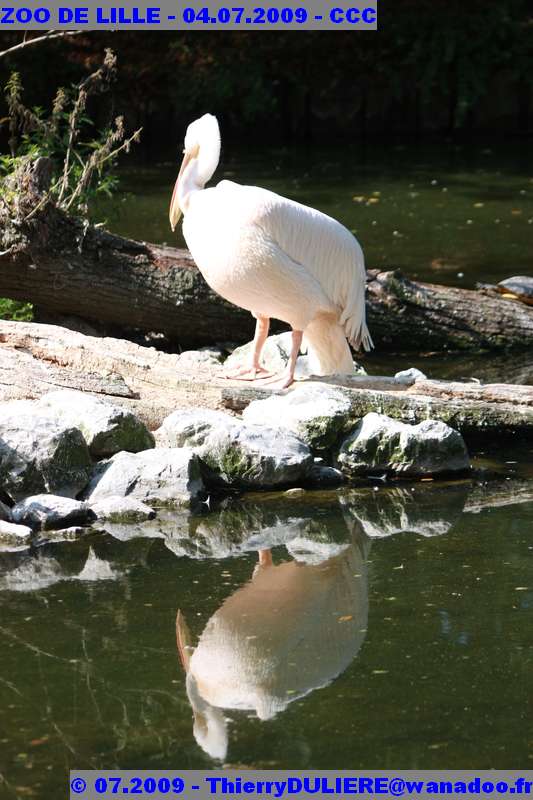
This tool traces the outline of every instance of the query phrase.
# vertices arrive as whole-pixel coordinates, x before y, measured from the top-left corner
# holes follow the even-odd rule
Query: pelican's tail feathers
[[[364,268],[362,268],[362,281],[351,281],[349,290],[339,322],[344,328],[346,337],[356,351],[363,349],[367,351],[371,350],[374,345],[366,323]]]
[[[305,342],[308,348],[310,368],[313,374],[323,376],[337,374],[352,374],[354,370],[353,358],[347,342],[345,332],[341,325],[330,316],[324,314],[315,318],[305,329]]]
[[[365,320],[360,326],[356,334],[350,337],[349,341],[353,348],[357,351],[363,350],[367,352],[374,348],[374,344]]]

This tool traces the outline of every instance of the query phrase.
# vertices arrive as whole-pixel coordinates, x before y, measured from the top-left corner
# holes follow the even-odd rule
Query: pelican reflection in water
[[[333,545],[324,554],[324,544],[317,548],[287,546],[294,560],[274,565],[270,550],[261,550],[251,581],[228,597],[207,623],[194,649],[184,616],[179,610],[176,621],[178,650],[186,673],[186,690],[193,710],[195,739],[205,752],[213,758],[224,760],[229,746],[224,709],[254,710],[260,720],[271,719],[295,700],[327,685],[343,672],[358,653],[365,637],[368,613],[368,587],[366,561],[371,541],[358,531],[349,543],[341,547]]]

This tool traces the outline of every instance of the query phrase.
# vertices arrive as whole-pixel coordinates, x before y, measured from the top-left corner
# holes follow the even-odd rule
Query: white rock
[[[162,425],[156,432],[156,443],[168,446],[194,446],[205,468],[204,473],[208,482],[241,488],[265,488],[297,482],[308,474],[312,460],[308,447],[287,430],[282,434],[267,427],[245,424],[240,420],[225,413],[206,409],[178,409],[165,419]]]
[[[5,492],[12,500],[17,501],[31,495],[47,492],[74,498],[87,484],[92,471],[92,463],[86,443],[81,432],[69,424],[38,412],[35,405],[24,401],[15,401],[0,405],[0,484]]]
[[[320,384],[310,384],[295,387],[292,391],[284,395],[272,395],[266,399],[253,401],[243,412],[244,422],[268,425],[274,428],[282,428],[290,430],[315,450],[325,449],[334,446],[341,436],[351,425],[351,403],[343,389]]]
[[[206,439],[213,430],[234,425],[237,420],[228,414],[218,411],[201,408],[180,408],[165,418],[160,428],[155,431],[155,438],[158,446],[167,447],[181,447],[185,446],[196,447],[203,445]]]
[[[188,369],[207,367],[220,367],[223,355],[221,351],[209,348],[204,349],[185,351],[180,354],[178,358],[178,366]]]
[[[394,377],[399,380],[408,383],[415,382],[418,380],[425,380],[427,377],[423,372],[416,368],[413,367],[397,372]]]
[[[427,420],[415,425],[409,425],[376,413],[368,413],[358,424],[352,433],[343,441],[338,457],[338,465],[342,472],[350,477],[377,472],[393,473],[408,476],[424,476],[463,471],[470,467],[470,461],[462,435],[441,421]]]
[[[133,497],[109,496],[100,499],[91,504],[91,509],[99,520],[105,520],[112,523],[124,523],[139,522],[153,519],[156,514],[155,510],[149,506]]]
[[[32,529],[26,526],[2,521],[0,521],[0,549],[5,550],[15,548],[17,549],[28,546],[32,535]]]
[[[45,394],[38,402],[39,408],[68,424],[81,430],[93,457],[100,458],[109,457],[120,451],[139,452],[152,448],[154,444],[154,437],[142,422],[131,412],[107,401],[84,393],[72,390],[62,390]]]
[[[90,505],[104,498],[115,496],[135,498],[150,505],[187,506],[197,499],[204,489],[198,457],[191,448],[159,448],[135,454],[120,452],[107,461],[98,465],[87,492],[87,498]]]
[[[77,524],[81,525],[86,524],[97,518],[86,503],[60,496],[45,494],[41,494],[28,497],[21,501],[13,507],[12,512],[13,522],[26,525],[35,530],[64,528]]]

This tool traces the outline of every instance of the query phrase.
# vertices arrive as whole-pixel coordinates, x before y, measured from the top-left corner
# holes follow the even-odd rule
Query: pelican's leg
[[[268,336],[270,320],[268,317],[257,316],[256,317],[256,326],[251,357],[251,364],[248,366],[243,366],[231,372],[225,374],[225,378],[232,379],[247,380],[251,381],[255,380],[258,375],[268,376],[271,374],[261,365],[260,360],[263,347]]]
[[[258,577],[257,576],[260,572],[266,568],[273,566],[273,561],[271,551],[270,549],[259,549],[258,552],[258,563],[255,565],[252,578]]]
[[[284,371],[265,380],[261,380],[261,385],[272,385],[273,388],[278,388],[283,389],[289,387],[294,381],[294,374],[297,360],[301,347],[303,336],[303,331],[293,330],[292,335],[291,351],[287,365]]]
[[[272,566],[273,563],[271,551],[270,549],[262,549],[258,551],[259,565],[263,567],[268,566]]]

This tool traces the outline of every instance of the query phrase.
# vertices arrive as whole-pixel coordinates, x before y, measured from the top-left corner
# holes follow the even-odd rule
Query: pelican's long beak
[[[189,666],[192,653],[194,649],[192,646],[192,638],[184,616],[180,609],[178,610],[176,620],[176,634],[178,653],[183,667],[186,673],[189,671]]]
[[[188,164],[191,158],[191,154],[186,153],[183,159],[173,192],[169,212],[169,218],[172,231],[174,231],[182,214],[182,210],[179,205],[178,196],[179,185],[184,171]]]

